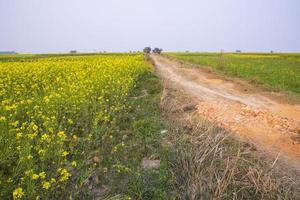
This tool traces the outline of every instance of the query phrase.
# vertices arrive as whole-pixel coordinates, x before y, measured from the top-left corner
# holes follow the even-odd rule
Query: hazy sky
[[[300,51],[300,0],[0,0],[0,51],[35,52],[45,53],[50,52],[64,52],[74,49],[84,52],[103,51],[119,51],[140,50],[146,46],[159,47],[169,51],[218,51],[222,49],[229,51],[239,49],[243,51]]]

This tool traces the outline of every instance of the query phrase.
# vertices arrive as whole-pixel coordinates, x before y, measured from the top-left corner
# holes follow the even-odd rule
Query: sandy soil
[[[248,90],[246,89],[253,86],[236,82],[230,81],[225,78],[198,68],[188,67],[183,64],[158,55],[151,55],[160,76],[177,89],[182,89],[192,98],[197,100],[197,112],[210,121],[233,132],[239,138],[253,143],[259,148],[275,156],[285,160],[294,167],[300,169],[300,104],[288,104],[287,101],[279,101],[277,97],[284,95],[280,93],[262,92],[256,92],[252,89]]]

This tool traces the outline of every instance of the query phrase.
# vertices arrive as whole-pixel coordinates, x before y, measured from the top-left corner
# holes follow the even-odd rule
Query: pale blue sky
[[[169,51],[218,51],[222,48],[226,51],[233,51],[237,49],[244,51],[300,51],[300,0],[163,0],[0,0],[0,51],[33,52],[37,53],[56,52],[66,52],[73,49],[83,52],[104,51],[119,51],[140,50],[145,46],[159,47]]]

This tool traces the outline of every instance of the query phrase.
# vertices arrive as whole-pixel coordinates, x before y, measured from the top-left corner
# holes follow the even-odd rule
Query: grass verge
[[[162,90],[161,84],[158,78],[150,70],[139,77],[136,87],[131,91],[129,101],[130,109],[127,115],[122,118],[117,122],[120,135],[115,138],[116,142],[120,144],[123,142],[127,145],[120,152],[115,152],[113,157],[106,161],[102,161],[101,165],[92,172],[86,182],[83,190],[74,197],[78,199],[86,198],[97,199],[141,199],[145,200],[150,199],[168,199],[172,196],[170,192],[171,191],[170,176],[167,165],[168,148],[163,147],[161,142],[163,135],[163,131],[165,123],[162,117],[159,103]],[[142,168],[142,160],[146,158],[150,160],[159,160],[160,164],[159,168],[147,170]],[[104,174],[103,168],[107,168]]]

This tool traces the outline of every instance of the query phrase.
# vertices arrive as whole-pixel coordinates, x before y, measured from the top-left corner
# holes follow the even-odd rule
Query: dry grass
[[[193,108],[193,103],[189,101],[183,93],[179,91],[173,91],[169,88],[164,90],[161,104],[167,119],[169,131],[165,143],[170,146],[170,151],[168,161],[174,184],[173,186],[178,199],[189,199],[193,200],[200,199],[300,199],[300,184],[291,178],[291,174],[287,173],[273,160],[263,157],[258,153],[253,145],[241,142],[235,139],[227,132],[202,119],[190,109],[185,108]],[[165,83],[166,88],[169,83]]]

